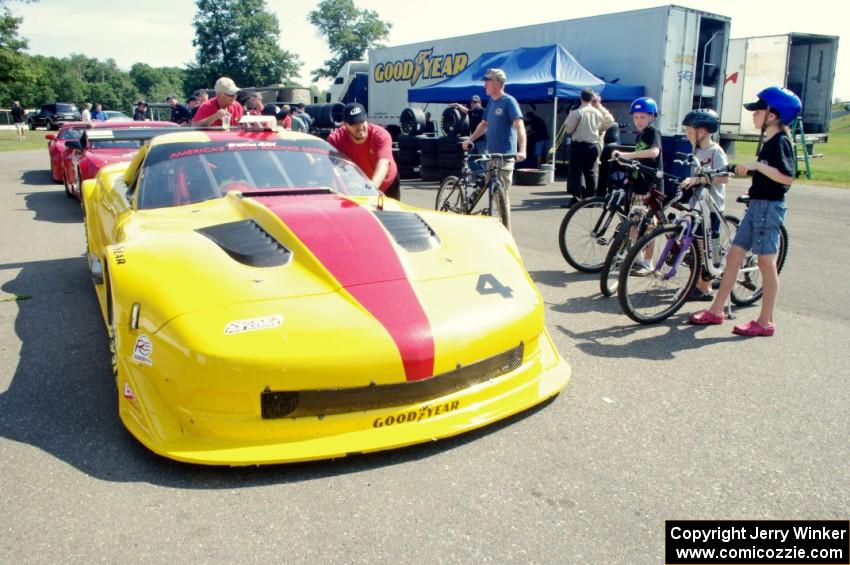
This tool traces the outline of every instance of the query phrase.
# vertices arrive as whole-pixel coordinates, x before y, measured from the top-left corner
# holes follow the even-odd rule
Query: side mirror
[[[45,134],[45,139],[50,140],[54,140],[56,139],[56,135],[54,134],[47,134],[46,136]]]
[[[66,142],[66,148],[70,148],[73,149],[77,151],[82,151],[83,149],[82,145],[81,145],[80,141],[76,140],[70,140]]]

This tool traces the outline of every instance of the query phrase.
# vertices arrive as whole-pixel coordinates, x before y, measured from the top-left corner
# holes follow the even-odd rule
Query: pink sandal
[[[689,323],[695,325],[717,325],[722,324],[725,320],[725,314],[715,315],[709,310],[705,310],[692,314],[689,318]]]
[[[775,325],[771,324],[763,325],[754,320],[745,324],[739,325],[733,327],[732,333],[743,336],[754,337],[760,336],[769,337],[774,335],[775,331]]]

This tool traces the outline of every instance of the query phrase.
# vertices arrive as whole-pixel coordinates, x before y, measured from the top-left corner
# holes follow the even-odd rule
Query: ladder
[[[811,152],[814,145],[817,139],[808,140],[804,130],[802,118],[798,117],[792,122],[791,127],[792,138],[794,142],[794,149],[796,162],[804,161],[805,165],[805,174],[807,179],[812,179],[810,159],[823,157],[823,154],[815,154]],[[802,171],[797,167],[795,176],[799,177]]]

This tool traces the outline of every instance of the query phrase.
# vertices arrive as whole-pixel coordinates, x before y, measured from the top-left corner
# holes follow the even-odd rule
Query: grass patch
[[[35,131],[25,130],[26,138],[22,141],[18,141],[15,130],[4,130],[0,131],[0,152],[42,149],[46,150],[48,141],[44,136],[49,133],[56,133],[40,129]]]
[[[799,177],[798,182],[810,184],[850,188],[850,114],[831,121],[828,143],[815,144],[813,152],[823,154],[823,158],[811,159],[810,164],[812,175],[812,179],[807,179],[804,173]],[[755,154],[756,142],[739,142],[735,142],[736,152],[734,161],[740,162]],[[802,161],[798,164],[802,170],[806,166]]]

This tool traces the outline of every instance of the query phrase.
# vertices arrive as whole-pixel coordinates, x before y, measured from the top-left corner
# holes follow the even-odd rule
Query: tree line
[[[18,33],[23,19],[12,12],[6,0],[0,0],[0,106],[8,108],[13,100],[19,100],[24,107],[33,107],[53,101],[80,103],[88,101],[101,103],[106,108],[128,110],[137,100],[162,101],[169,95],[184,96],[200,88],[210,88],[219,76],[230,76],[238,85],[259,86],[275,84],[298,86],[295,81],[303,64],[298,54],[280,47],[280,27],[277,17],[267,9],[266,0],[196,0],[197,11],[194,20],[196,59],[186,67],[154,67],[138,61],[127,71],[120,69],[113,59],[100,60],[77,53],[63,58],[27,54],[28,41]],[[322,0],[308,16],[308,20],[327,41],[333,57],[311,72],[314,81],[324,77],[334,77],[346,61],[362,59],[369,48],[379,47],[388,36],[392,24],[381,21],[376,12],[357,8],[352,0]]]

